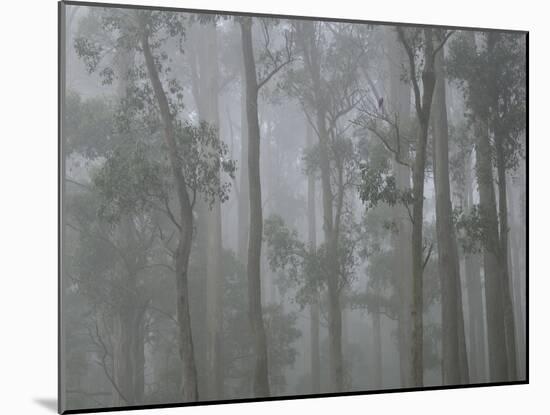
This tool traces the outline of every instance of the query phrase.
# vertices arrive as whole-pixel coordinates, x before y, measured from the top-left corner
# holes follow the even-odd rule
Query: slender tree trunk
[[[114,317],[112,332],[114,338],[113,345],[113,381],[116,383],[118,390],[113,393],[113,405],[118,406],[133,405],[143,403],[144,393],[144,320],[145,307],[134,298],[123,301],[119,306],[120,308]]]
[[[402,206],[394,206],[394,218],[397,228],[397,233],[392,236],[392,244],[394,248],[395,256],[393,271],[398,277],[396,289],[398,293],[400,302],[398,321],[398,350],[399,354],[401,386],[407,388],[410,370],[410,352],[411,326],[410,314],[412,286],[411,223],[406,208]],[[400,131],[406,131],[410,118],[410,110],[411,88],[410,83],[403,81],[402,76],[402,65],[406,63],[406,58],[394,29],[389,29],[387,35],[389,82],[390,97],[388,110],[397,114]],[[399,163],[394,158],[393,165],[397,188],[402,191],[409,191],[411,178],[409,168]],[[409,151],[407,143],[402,143],[400,159],[407,160]]]
[[[517,380],[517,355],[516,332],[512,299],[512,287],[510,281],[510,276],[508,252],[508,217],[506,173],[504,140],[505,138],[502,133],[499,125],[498,114],[493,114],[493,122],[490,127],[494,136],[494,144],[496,156],[497,184],[498,188],[498,220],[499,222],[498,233],[499,242],[497,254],[498,263],[500,269],[502,296],[502,303],[504,315],[504,325],[506,344],[506,348],[508,363],[508,380]],[[496,63],[492,63],[495,43],[498,41],[498,34],[492,33],[487,33],[487,47],[491,66],[496,67]],[[495,96],[492,103],[493,111],[498,111],[499,105]],[[496,80],[492,79],[491,91],[497,91]]]
[[[371,313],[372,317],[373,331],[374,353],[375,358],[374,365],[374,385],[375,389],[380,389],[383,385],[382,358],[382,349],[381,326],[381,316],[378,301],[376,301],[373,312]]]
[[[337,247],[338,241],[338,233],[336,223],[339,219],[335,219],[333,205],[333,195],[330,181],[329,140],[329,133],[326,123],[326,108],[321,85],[320,62],[320,54],[316,43],[315,26],[310,22],[298,23],[297,28],[301,33],[299,37],[301,47],[306,68],[312,80],[312,92],[314,97],[315,121],[319,142],[321,182],[323,213],[323,227],[327,254],[327,280],[329,348],[329,376],[331,384],[331,392],[339,392],[343,390],[342,320],[340,301],[340,295],[338,257]]]
[[[135,235],[136,229],[131,217],[125,215],[119,223],[120,237],[124,242],[127,255],[125,272],[121,274],[118,283],[128,288],[128,292],[117,305],[114,313],[110,330],[113,345],[112,356],[112,378],[115,385],[112,404],[116,406],[121,406],[138,404],[143,402],[144,388],[144,344],[145,340],[144,325],[144,316],[146,307],[139,298],[139,288],[136,280],[138,271],[144,264],[144,258],[138,254],[139,250]],[[128,78],[128,71],[134,62],[134,54],[129,52],[118,52],[116,62],[117,72],[119,81],[117,87],[117,96],[121,101],[127,97]]]
[[[413,324],[412,332],[411,369],[411,379],[410,384],[419,387],[423,386],[423,271],[423,264],[424,258],[423,251],[423,215],[424,171],[426,159],[426,143],[423,138],[427,136],[427,126],[420,125],[420,132],[418,137],[413,178],[413,196],[414,200],[413,207],[412,248],[413,282],[413,300],[411,310],[411,317]]]
[[[206,294],[207,348],[206,352],[207,370],[207,386],[209,397],[215,399],[223,399],[222,351],[221,347],[222,325],[222,298],[223,277],[221,268],[222,240],[221,205],[220,201],[217,197],[211,206],[205,204],[206,214],[206,244],[207,248],[206,263]],[[199,108],[199,116],[201,120],[207,122],[219,132],[219,114],[218,97],[219,93],[218,80],[218,55],[216,25],[213,21],[200,26],[199,33],[199,65],[200,71],[199,80],[200,90],[198,99],[203,101],[202,112]]]
[[[512,299],[513,286],[511,284],[509,264],[508,225],[508,218],[506,174],[503,145],[501,141],[503,137],[495,137],[497,161],[498,187],[499,201],[498,206],[499,210],[500,234],[500,255],[499,262],[503,279],[502,284],[502,288],[506,344],[508,363],[508,374],[509,380],[513,381],[518,379],[517,372],[517,353],[516,332],[514,311]]]
[[[509,200],[510,232],[510,239],[509,254],[511,266],[511,277],[514,296],[513,300],[516,319],[517,346],[517,374],[518,378],[525,378],[524,362],[526,352],[525,337],[525,315],[523,299],[524,295],[523,285],[525,278],[522,265],[522,259],[525,254],[522,241],[524,241],[524,226],[520,217],[520,194],[518,184],[508,183],[509,187],[508,196]],[[519,183],[524,183],[523,169],[520,164],[518,177]]]
[[[246,89],[245,70],[243,64],[242,68],[241,91],[241,140],[239,172],[239,193],[238,216],[238,257],[242,264],[246,264],[249,224],[249,193],[248,170],[248,132],[247,121],[246,98]]]
[[[255,360],[253,384],[254,397],[268,397],[270,393],[268,374],[268,359],[266,337],[263,319],[261,296],[261,283],[260,266],[263,222],[262,215],[262,206],[260,172],[260,133],[258,117],[258,84],[253,51],[252,32],[252,22],[249,17],[240,21],[241,28],[244,65],[245,69],[246,91],[246,101],[248,132],[248,159],[249,181],[250,211],[250,220],[247,269],[248,283],[249,319],[252,330]]]
[[[412,247],[413,282],[411,316],[413,324],[412,331],[411,364],[410,382],[412,386],[420,387],[424,385],[423,378],[423,275],[424,265],[423,228],[424,186],[428,133],[431,106],[435,84],[434,59],[434,53],[432,29],[424,29],[424,65],[422,73],[422,81],[423,91],[421,95],[416,79],[416,66],[413,49],[409,46],[408,50],[410,75],[412,75],[415,88],[415,104],[418,122],[418,129],[413,170],[413,196],[412,219],[413,224],[411,241]],[[406,42],[401,31],[401,40],[405,47]]]
[[[483,304],[483,292],[480,269],[481,267],[479,254],[465,253],[464,264],[468,297],[469,335],[471,371],[471,378],[472,382],[483,382],[487,381],[486,345],[485,312]],[[473,188],[470,157],[465,162],[465,194],[464,196],[466,213],[470,213],[474,205],[473,198]]]
[[[439,274],[441,283],[442,337],[443,384],[454,385],[468,382],[468,364],[466,358],[461,288],[457,247],[452,219],[452,213],[449,172],[448,123],[447,117],[444,60],[442,49],[435,58],[436,83],[432,108],[434,175],[436,202],[436,226]]]
[[[506,339],[504,323],[503,294],[501,271],[498,256],[499,245],[497,213],[493,178],[491,152],[487,123],[477,122],[476,170],[479,192],[479,198],[480,211],[485,227],[485,240],[483,244],[483,261],[484,267],[488,344],[490,378],[492,382],[504,381],[508,380],[508,369]]]
[[[176,143],[173,121],[169,106],[149,44],[149,34],[145,24],[142,25],[142,32],[141,43],[149,76],[159,108],[164,130],[164,137],[168,150],[168,154],[176,189],[179,205],[179,213],[180,225],[178,243],[175,256],[176,284],[176,298],[177,318],[179,326],[178,340],[183,367],[182,392],[186,401],[195,401],[199,399],[198,392],[198,385],[189,309],[188,274],[189,257],[191,249],[193,228],[193,215],[191,202],[189,197]]]
[[[320,393],[320,362],[319,339],[319,309],[318,294],[316,294],[310,305],[310,327],[311,349],[310,363],[311,369],[311,387],[312,393]],[[317,247],[316,228],[316,206],[315,174],[311,171],[308,175],[308,238],[310,250],[314,253]],[[308,123],[307,132],[306,144],[309,149],[313,146],[312,128]]]

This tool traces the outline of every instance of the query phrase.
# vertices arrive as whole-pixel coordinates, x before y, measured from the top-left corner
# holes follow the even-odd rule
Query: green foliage
[[[480,205],[476,204],[467,212],[458,207],[453,210],[453,216],[456,227],[458,231],[458,240],[465,252],[470,253],[480,253],[483,247],[492,250],[496,248],[491,241],[490,222],[491,218],[487,217],[488,213],[483,211]]]
[[[219,139],[218,131],[206,122],[201,122],[198,128],[188,123],[178,123],[176,130],[176,136],[180,158],[187,186],[192,192],[201,194],[205,201],[212,205],[217,198],[223,203],[229,198],[231,182],[223,179],[219,172],[227,174],[230,178],[234,178],[236,167],[235,161],[230,159],[228,147],[224,142]]]
[[[252,374],[254,357],[248,315],[247,279],[245,270],[238,260],[233,252],[225,250],[223,254],[222,267],[224,271],[224,303],[223,352],[224,372],[232,375],[226,384],[226,393],[230,396],[242,397],[249,395],[250,381]],[[296,328],[297,318],[296,313],[286,312],[281,305],[269,304],[263,307],[264,320],[267,338],[270,386],[278,393],[283,393],[286,385],[284,369],[294,364],[297,354],[292,344],[300,337],[300,331]]]
[[[469,161],[475,145],[473,136],[467,123],[462,122],[455,126],[453,125],[449,126],[450,143],[453,147],[450,152],[449,159],[450,178],[456,186],[455,192],[462,196],[464,195],[466,183],[466,169],[470,169]]]
[[[313,301],[318,299],[319,293],[326,288],[327,282],[330,276],[327,272],[331,269],[329,261],[331,260],[326,244],[322,244],[316,248],[307,246],[299,239],[296,231],[287,228],[282,218],[275,214],[265,220],[264,229],[264,237],[268,246],[267,253],[268,261],[272,270],[279,273],[279,280],[280,290],[284,292],[291,288],[296,289],[294,300],[302,308]],[[357,264],[356,259],[356,239],[349,224],[343,223],[343,228],[337,244],[338,277],[340,287],[350,284],[354,276],[354,271]]]
[[[104,8],[93,8],[81,24],[79,34],[75,37],[74,47],[77,54],[83,61],[89,73],[98,71],[104,84],[111,84],[115,78],[113,67],[108,63],[103,68],[99,69],[101,62],[114,62],[117,53],[126,52],[140,51],[142,38],[145,32],[149,37],[151,49],[158,51],[167,39],[171,39],[179,43],[180,51],[183,52],[183,43],[185,32],[186,14],[166,11],[135,10],[130,12],[120,9]],[[156,55],[157,64],[160,72],[164,72],[163,64],[168,60],[168,54],[161,52]]]
[[[264,221],[264,235],[269,247],[267,254],[269,265],[274,270],[279,269],[287,272],[293,279],[297,278],[298,270],[301,265],[301,262],[306,254],[306,248],[303,242],[298,239],[298,235],[295,230],[291,230],[286,227],[283,219],[277,215],[272,215]]]
[[[100,169],[93,175],[93,183],[101,198],[101,202],[98,212],[99,216],[111,224],[119,221],[123,215],[139,215],[151,209],[151,201],[164,198],[164,190],[161,165],[153,160],[147,153],[147,146],[139,141],[126,145],[118,146],[108,158]]]
[[[92,98],[84,100],[76,92],[68,91],[66,95],[65,107],[64,134],[67,146],[67,153],[77,152],[89,158],[95,158],[104,155],[111,146],[111,141],[113,130],[113,126],[112,103],[102,98]]]
[[[372,209],[382,202],[392,207],[397,204],[401,204],[407,206],[412,203],[412,192],[409,190],[401,190],[397,188],[395,178],[391,172],[389,166],[373,166],[366,163],[361,163],[361,174],[362,182],[359,188],[359,193],[360,197],[367,209]]]
[[[280,394],[285,392],[286,382],[283,369],[294,365],[296,358],[298,354],[296,349],[292,346],[301,335],[301,331],[296,327],[298,316],[296,312],[286,312],[281,304],[268,304],[264,310],[264,322],[269,343],[268,350],[268,356],[270,369],[273,370],[269,373],[270,381],[270,386],[275,393]]]
[[[506,169],[515,169],[520,159],[524,157],[524,150],[521,140],[526,124],[526,43],[524,34],[485,32],[479,37],[483,44],[480,48],[475,49],[467,35],[460,36],[451,42],[447,65],[448,75],[458,83],[464,95],[470,121],[480,120],[488,122],[495,139],[503,147]]]

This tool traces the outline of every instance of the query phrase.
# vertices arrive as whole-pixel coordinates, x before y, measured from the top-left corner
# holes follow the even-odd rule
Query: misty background
[[[525,35],[521,33],[455,31],[433,28],[252,18],[124,9],[65,6],[65,77],[63,123],[63,319],[62,400],[68,409],[491,382],[525,380],[525,145]]]

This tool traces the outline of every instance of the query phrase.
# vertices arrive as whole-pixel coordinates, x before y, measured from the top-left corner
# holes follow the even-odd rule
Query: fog
[[[437,386],[520,381],[526,379],[526,37],[524,33],[268,18],[64,5],[62,13],[62,166],[61,403],[63,410]]]

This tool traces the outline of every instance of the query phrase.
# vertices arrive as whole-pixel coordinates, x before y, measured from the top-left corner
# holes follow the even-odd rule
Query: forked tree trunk
[[[247,249],[249,230],[249,193],[248,170],[248,132],[247,121],[246,98],[246,85],[244,64],[243,63],[241,78],[241,140],[239,174],[239,190],[238,213],[238,248],[237,255],[242,264],[246,264],[247,259]]]
[[[486,319],[483,301],[483,290],[481,278],[481,257],[477,254],[469,253],[465,253],[464,263],[468,302],[469,329],[470,361],[471,378],[472,382],[484,382],[488,381],[487,370],[486,347],[486,334],[485,323]],[[470,157],[465,160],[465,185],[464,206],[467,213],[470,213],[474,205],[473,196],[473,188],[472,167]]]
[[[508,380],[508,368],[506,338],[504,320],[503,295],[502,278],[498,255],[499,245],[497,213],[494,186],[489,135],[486,123],[478,122],[476,130],[477,139],[476,148],[476,170],[479,192],[480,213],[485,224],[485,241],[483,245],[483,256],[487,321],[490,380],[496,382]]]
[[[311,358],[310,362],[311,370],[311,387],[312,393],[320,393],[320,362],[319,339],[319,308],[318,293],[315,293],[314,297],[310,305],[310,324]],[[309,249],[314,253],[317,247],[316,228],[316,204],[315,175],[313,171],[308,174],[308,197],[307,201],[308,207],[308,235]],[[311,148],[313,144],[312,128],[308,123],[306,142],[307,148]]]
[[[255,397],[268,397],[270,393],[268,373],[268,360],[266,336],[262,312],[261,289],[261,276],[260,271],[263,220],[262,213],[260,170],[260,133],[258,117],[258,82],[253,51],[252,32],[252,19],[245,18],[240,21],[242,38],[243,58],[245,70],[246,90],[246,103],[248,134],[248,160],[249,182],[250,212],[250,219],[247,268],[248,284],[249,319],[252,330],[253,339],[254,359],[253,391]]]
[[[172,115],[169,106],[150,47],[148,30],[145,23],[142,27],[141,44],[145,59],[147,70],[159,108],[164,131],[164,137],[168,150],[168,154],[179,205],[179,214],[180,226],[175,257],[176,283],[176,297],[177,319],[179,327],[178,338],[180,355],[182,362],[182,392],[186,401],[195,401],[199,399],[198,392],[198,385],[189,309],[188,270],[189,260],[192,242],[193,226],[193,215],[191,202],[188,193],[176,142]]]
[[[222,331],[222,299],[223,277],[221,268],[222,242],[221,202],[217,197],[210,206],[207,202],[202,205],[206,213],[206,322],[207,326],[206,341],[206,382],[209,399],[223,399],[223,382],[221,341]],[[200,120],[206,122],[220,134],[219,127],[219,113],[218,98],[219,94],[218,77],[218,54],[216,25],[213,21],[198,25],[196,34],[197,50],[197,66],[195,76],[195,96]]]
[[[440,50],[435,59],[436,83],[432,108],[434,175],[436,202],[436,226],[438,257],[438,267],[441,286],[442,332],[442,362],[443,384],[454,385],[462,383],[468,383],[468,363],[466,357],[466,349],[460,275],[458,256],[454,227],[452,221],[452,213],[449,172],[448,122],[447,118],[444,61],[444,51]]]
[[[327,282],[329,333],[329,376],[331,384],[331,392],[343,392],[343,371],[342,336],[342,317],[340,300],[338,255],[337,250],[338,236],[335,224],[333,204],[333,195],[330,176],[329,145],[329,134],[326,123],[326,107],[321,86],[320,63],[320,54],[316,42],[314,25],[309,22],[303,22],[298,27],[301,32],[301,46],[307,71],[311,77],[313,86],[312,91],[314,97],[315,113],[315,122],[319,141],[321,181],[323,214],[323,226],[327,254]]]
[[[411,312],[412,324],[411,367],[410,382],[412,386],[420,387],[424,385],[423,377],[423,273],[424,269],[423,224],[424,188],[428,131],[431,106],[435,84],[434,59],[434,53],[432,29],[423,29],[424,37],[422,83],[423,90],[421,94],[416,79],[416,65],[414,51],[407,42],[402,31],[400,31],[400,38],[407,51],[409,59],[409,69],[415,88],[415,103],[418,125],[413,173],[413,196],[412,219],[413,224],[411,241],[413,277],[412,302]]]
[[[398,318],[398,346],[400,369],[400,377],[401,387],[409,387],[410,361],[411,324],[410,312],[412,287],[411,222],[405,206],[395,206],[392,211],[397,228],[397,232],[392,235],[392,243],[395,253],[393,271],[397,277],[397,290],[400,303]],[[389,86],[390,95],[389,106],[386,110],[397,115],[399,131],[406,131],[410,120],[411,90],[410,84],[402,79],[402,65],[406,63],[406,57],[393,28],[387,32],[388,46]],[[410,190],[410,169],[393,159],[393,169],[396,180],[396,185],[399,190],[406,192]],[[407,160],[409,151],[408,146],[404,141],[400,146],[400,160]]]
[[[382,349],[381,322],[381,315],[378,302],[377,300],[373,307],[373,311],[371,314],[372,318],[373,330],[374,356],[375,356],[374,367],[374,387],[379,390],[383,384],[382,359],[383,358]]]
[[[504,140],[505,138],[500,130],[499,121],[495,120],[491,128],[494,135],[494,141],[496,157],[496,164],[498,193],[499,245],[498,260],[500,268],[502,295],[502,301],[504,316],[504,323],[508,364],[508,379],[512,381],[517,379],[517,355],[516,332],[514,312],[512,298],[512,287],[510,281],[510,276],[508,250],[508,215],[505,155]],[[493,51],[495,44],[498,40],[497,34],[493,33],[487,33],[487,46],[489,54],[490,64],[493,68],[496,64],[492,62]],[[493,104],[494,112],[499,107],[495,97]],[[495,83],[490,90],[496,91],[496,80],[492,79]]]

